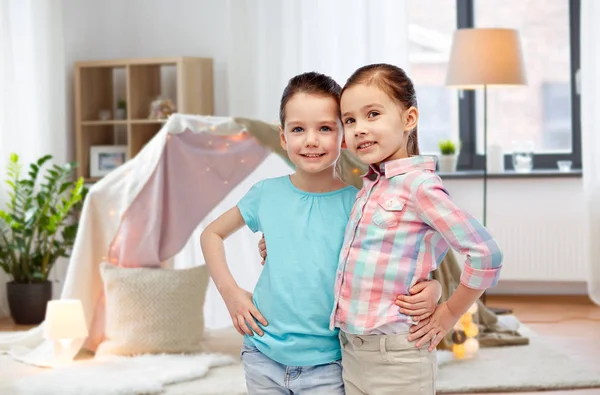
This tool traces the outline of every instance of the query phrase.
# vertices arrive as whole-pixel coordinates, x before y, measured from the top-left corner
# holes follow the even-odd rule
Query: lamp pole
[[[487,136],[488,132],[487,127],[487,98],[488,88],[487,84],[483,84],[483,134],[484,150],[483,159],[484,159],[483,170],[483,226],[487,228],[487,180],[488,176],[487,157],[487,149],[488,145]],[[508,314],[512,313],[512,310],[508,308],[498,307],[493,307],[485,306],[487,307],[496,314]],[[481,298],[484,305],[487,305],[487,291],[484,291]]]

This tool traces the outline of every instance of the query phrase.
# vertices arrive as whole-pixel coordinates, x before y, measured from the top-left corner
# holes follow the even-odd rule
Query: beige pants
[[[342,346],[342,355],[343,377],[347,395],[426,395],[435,394],[435,380],[437,367],[435,350],[430,353],[427,348],[428,344],[419,349],[415,347],[414,342],[408,342],[408,334],[384,335],[356,335],[340,332],[340,338]]]

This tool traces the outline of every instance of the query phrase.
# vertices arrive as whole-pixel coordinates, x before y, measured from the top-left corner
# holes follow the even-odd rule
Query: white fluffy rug
[[[132,358],[116,358],[102,362],[97,360],[77,363],[61,369],[40,369],[15,362],[8,356],[0,355],[0,394],[23,395],[42,395],[51,394],[74,395],[122,395],[145,394],[180,395],[241,395],[246,393],[243,369],[235,357],[218,354],[205,354],[192,356],[148,356]],[[439,352],[440,365],[437,384],[438,394],[461,392],[465,393],[534,391],[555,389],[600,388],[600,367],[592,367],[577,363],[569,358],[568,351],[556,348],[552,343],[548,343],[525,326],[521,326],[520,331],[531,339],[528,346],[481,348],[474,359],[457,361],[452,359],[449,353]],[[3,386],[13,382],[10,387]],[[235,343],[232,348],[237,349]]]
[[[518,392],[544,390],[587,388],[598,388],[600,394],[600,367],[593,367],[574,361],[567,356],[567,351],[558,349],[552,344],[543,340],[525,325],[518,330],[530,339],[530,344],[526,346],[498,347],[480,349],[476,357],[470,360],[448,360],[442,364],[438,371],[437,386],[438,394],[450,393],[489,392]],[[442,355],[447,353],[438,353]]]
[[[13,384],[12,393],[27,395],[52,395],[56,394],[67,395],[119,395],[142,394],[156,394],[163,393],[165,385],[205,377],[211,368],[232,364],[236,361],[230,356],[218,354],[199,354],[197,355],[146,355],[133,358],[121,357],[110,357],[79,362],[70,366],[43,371],[36,375],[25,377]]]

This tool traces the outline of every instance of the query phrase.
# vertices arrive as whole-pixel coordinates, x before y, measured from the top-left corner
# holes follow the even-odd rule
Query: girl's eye
[[[354,118],[347,118],[344,122],[344,124],[349,124],[354,123],[355,119],[354,121]]]
[[[370,111],[368,114],[368,118],[373,118],[379,115],[379,112],[375,111]]]
[[[304,129],[300,127],[296,127],[292,129],[292,132],[297,133],[304,131],[302,130]]]
[[[320,130],[323,131],[332,131],[332,129],[328,126],[322,126]]]

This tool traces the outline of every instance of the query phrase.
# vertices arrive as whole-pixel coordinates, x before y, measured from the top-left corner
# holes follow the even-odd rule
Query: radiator
[[[581,179],[575,178],[543,179],[490,179],[488,194],[488,210],[487,227],[498,242],[504,254],[501,281],[560,282],[583,282],[587,280],[588,269],[585,260],[584,240],[585,216]],[[451,187],[454,197],[458,204],[481,220],[482,207],[481,180],[452,180],[446,184]]]
[[[556,282],[587,281],[587,269],[584,254],[584,244],[582,232],[582,223],[579,221],[563,222],[559,224],[557,221],[539,219],[538,221],[520,223],[516,221],[499,223],[489,228],[504,253],[503,265],[501,273],[501,281],[547,281]],[[465,256],[458,255],[463,261]]]

